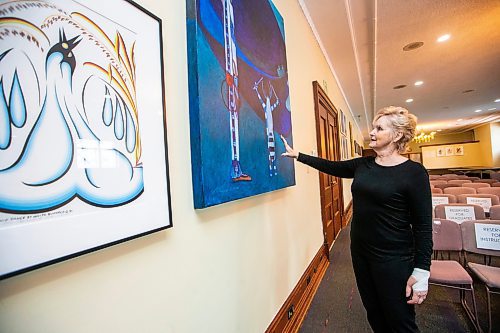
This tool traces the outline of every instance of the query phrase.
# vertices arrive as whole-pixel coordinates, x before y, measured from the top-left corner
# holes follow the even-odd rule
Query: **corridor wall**
[[[264,332],[323,243],[318,176],[316,170],[296,163],[296,186],[200,210],[194,210],[191,182],[186,40],[185,1],[142,0],[137,2],[162,19],[165,69],[167,126],[173,222],[173,228],[1,281],[0,286],[0,332],[50,332],[54,333],[105,332]],[[336,106],[345,111],[348,107],[297,1],[275,0],[274,3],[284,18],[295,148],[306,153],[316,150],[316,140],[312,81],[327,82],[329,96]],[[347,111],[348,121],[354,122]],[[343,191],[350,196],[349,187]]]

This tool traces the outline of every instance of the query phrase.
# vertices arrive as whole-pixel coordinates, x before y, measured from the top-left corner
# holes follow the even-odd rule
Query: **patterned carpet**
[[[331,263],[321,283],[299,332],[304,333],[348,332],[357,333],[372,332],[366,318],[366,314],[357,289],[352,268],[349,245],[349,237],[350,223],[340,234],[335,242],[330,255]],[[436,286],[430,286],[429,295],[423,305],[417,307],[417,323],[422,333],[449,333],[474,332],[474,328],[460,304],[458,290],[453,290]],[[483,285],[475,284],[476,298],[481,326],[483,330],[487,332],[487,324],[486,295]],[[492,295],[492,302],[493,332],[500,332],[500,295]],[[493,265],[500,266],[499,258],[495,258]]]

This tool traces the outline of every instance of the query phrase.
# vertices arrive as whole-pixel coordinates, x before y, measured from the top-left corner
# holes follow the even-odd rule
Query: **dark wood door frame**
[[[331,160],[340,160],[340,149],[338,123],[338,112],[335,107],[317,81],[313,81],[313,86],[316,122],[316,129],[318,156],[327,158]],[[321,208],[324,239],[324,245],[328,255],[333,242],[342,227],[342,223],[344,211],[342,182],[339,177],[326,176],[320,172],[319,176],[320,180]],[[333,127],[326,134],[324,128],[322,131],[322,118],[321,114],[325,112],[324,109],[328,113],[327,117],[333,121]],[[337,200],[337,213],[336,219],[340,219],[340,225],[335,228],[335,212],[328,209],[336,209],[332,204]],[[328,229],[333,227],[333,239],[331,235],[332,231]],[[329,223],[334,223],[331,227]]]

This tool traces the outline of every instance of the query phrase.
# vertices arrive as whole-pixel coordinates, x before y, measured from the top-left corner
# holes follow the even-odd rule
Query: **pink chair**
[[[494,194],[500,197],[500,187],[484,187],[482,188],[478,188],[476,191],[481,194]]]
[[[490,207],[490,219],[493,220],[500,220],[500,205],[494,205]]]
[[[433,243],[434,259],[438,259],[437,258],[438,251],[444,251],[448,252],[448,260],[450,260],[450,251],[457,252],[458,256],[458,262],[461,262],[462,252],[462,245],[461,232],[460,225],[453,221],[444,219],[434,219],[432,227],[433,231]]]
[[[500,256],[500,251],[480,248],[477,247],[476,238],[476,230],[475,226],[477,223],[484,224],[491,224],[500,225],[500,220],[489,220],[485,221],[466,221],[461,226],[463,245],[464,252],[467,265],[472,273],[485,285],[487,296],[488,320],[488,332],[492,331],[491,299],[491,294],[500,294],[500,267],[494,267],[477,263],[467,262],[467,253],[474,253],[489,256]]]
[[[431,188],[432,195],[433,194],[442,194],[443,192],[443,190],[442,189],[433,187],[434,188]]]
[[[491,184],[492,183],[498,182],[498,180],[494,179],[481,179],[479,180],[474,180],[474,183],[478,182]]]
[[[493,187],[500,187],[500,182],[498,182],[490,184],[492,188]]]
[[[431,185],[446,184],[447,184],[447,181],[445,180],[431,180],[429,181]]]
[[[432,194],[432,198],[447,198],[448,202],[446,203],[457,203],[457,199],[455,195],[449,194]]]
[[[448,194],[458,195],[463,194],[476,194],[476,189],[472,188],[460,187],[452,187],[450,188],[445,188],[443,191],[443,193]]]
[[[452,260],[431,260],[429,285],[455,289],[459,289],[460,302],[470,320],[471,320],[477,331],[480,331],[473,285],[473,280],[464,268],[458,261]],[[440,251],[461,251],[463,248],[460,227],[457,223],[443,219],[433,221],[433,250]],[[471,291],[473,310],[471,310],[466,299],[465,291]]]
[[[490,187],[490,184],[486,183],[478,182],[475,182],[471,183],[466,183],[462,184],[462,187],[478,188],[486,187]]]
[[[454,180],[456,179],[452,180],[450,180],[449,179],[448,184],[456,184],[461,185],[465,183],[472,183],[472,181],[470,180],[458,179]]]
[[[441,188],[443,190],[447,188],[454,187],[461,187],[460,185],[456,184],[451,184],[445,183],[447,184],[433,184],[435,188]]]
[[[457,203],[455,204],[443,204],[437,205],[434,209],[434,214],[435,218],[443,219],[447,219],[455,221],[457,223],[461,223],[466,220],[477,220],[486,219],[484,210],[481,206],[477,205],[469,204],[461,204]],[[471,208],[468,207],[472,207],[473,212],[472,216],[453,216],[453,210],[460,209],[464,211]],[[446,208],[450,206],[452,208]],[[448,216],[446,215],[448,210]]]
[[[457,202],[460,203],[464,203],[477,204],[481,206],[484,210],[487,216],[489,216],[489,214],[491,206],[496,205],[500,205],[500,201],[498,196],[493,194],[462,194],[457,196]],[[475,198],[479,199],[478,202],[474,202]],[[485,199],[490,199],[488,200],[483,200]]]

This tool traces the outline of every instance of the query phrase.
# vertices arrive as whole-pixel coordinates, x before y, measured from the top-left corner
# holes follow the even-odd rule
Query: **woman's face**
[[[394,131],[391,125],[389,118],[387,116],[383,116],[376,120],[373,124],[373,130],[369,133],[370,139],[369,147],[375,150],[381,150],[395,144],[393,141],[395,137],[394,135]]]

